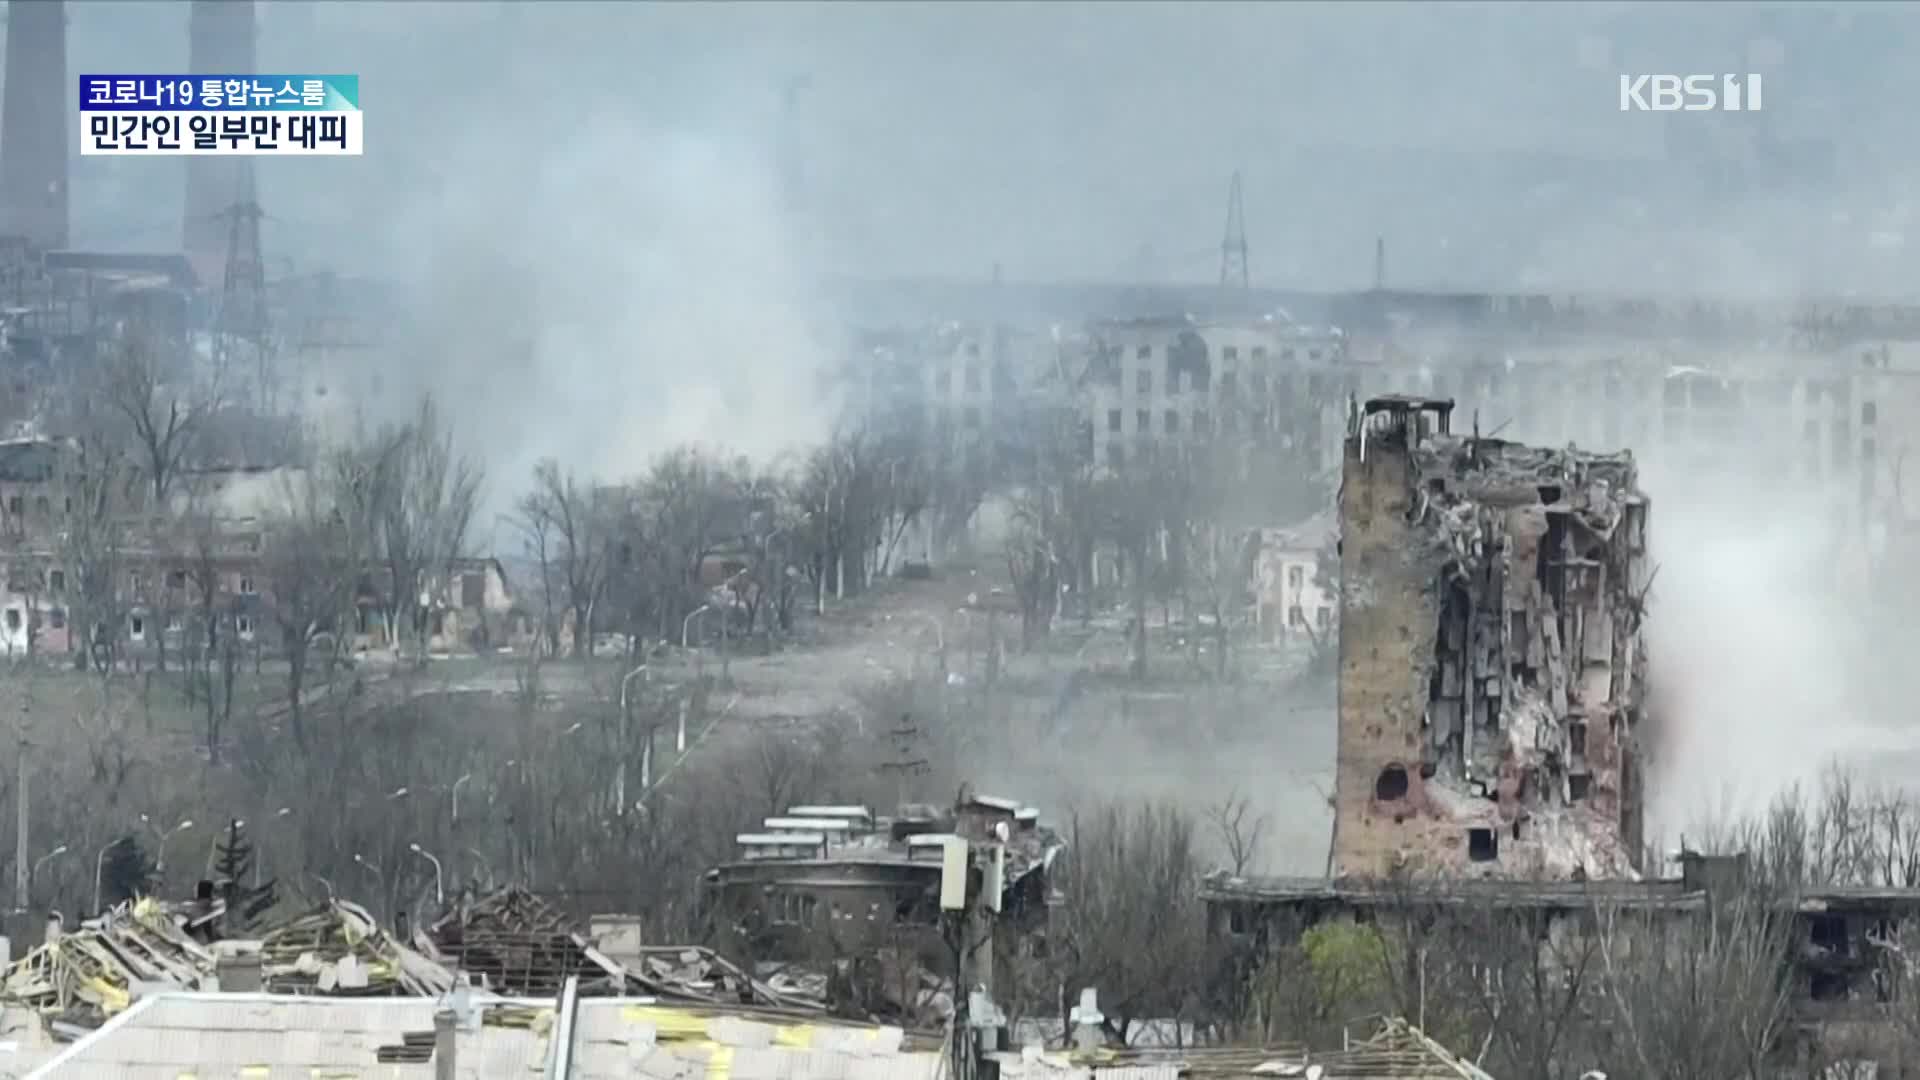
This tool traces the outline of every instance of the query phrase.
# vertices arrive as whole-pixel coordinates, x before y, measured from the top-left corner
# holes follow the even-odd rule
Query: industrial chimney
[[[217,286],[224,278],[233,208],[254,201],[253,162],[246,156],[188,156],[183,248],[204,284]],[[253,0],[191,0],[189,73],[200,75],[256,74],[255,10]]]
[[[6,4],[4,99],[0,104],[0,233],[24,237],[33,248],[64,249],[68,243],[68,96],[75,89],[67,82],[64,0],[17,1]]]

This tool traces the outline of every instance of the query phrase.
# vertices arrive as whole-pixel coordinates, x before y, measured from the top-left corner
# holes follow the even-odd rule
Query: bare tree
[[[422,599],[444,603],[454,560],[463,553],[477,508],[482,471],[478,463],[456,451],[451,432],[444,430],[435,401],[428,395],[421,400],[409,424],[384,436],[398,448],[391,482],[384,487],[381,505],[374,512],[380,558],[384,564],[391,621],[391,642],[397,651],[403,638],[412,638],[417,655],[424,661],[426,617]]]
[[[130,334],[113,349],[103,365],[102,391],[104,402],[123,421],[156,510],[164,503],[183,464],[190,460],[207,420],[221,408],[218,386],[198,386],[187,371],[169,372],[168,367],[185,368],[185,364],[171,364],[154,338]]]
[[[1264,815],[1254,815],[1250,800],[1235,789],[1208,810],[1207,816],[1229,861],[1229,868],[1236,877],[1245,875],[1259,852],[1268,822]]]
[[[268,538],[262,562],[267,584],[266,609],[274,625],[288,664],[287,707],[290,727],[298,746],[307,747],[304,696],[316,645],[326,645],[322,658],[330,662],[340,655],[356,625],[355,610],[372,564],[371,540],[374,516],[392,479],[402,444],[392,440],[334,451],[285,480],[283,505],[268,525]]]
[[[594,610],[604,593],[611,542],[610,515],[606,511],[607,497],[560,467],[556,461],[546,460],[535,467],[534,489],[521,498],[518,508],[523,531],[540,536],[549,557],[543,562],[554,571],[566,608],[572,615],[575,657],[591,656]]]

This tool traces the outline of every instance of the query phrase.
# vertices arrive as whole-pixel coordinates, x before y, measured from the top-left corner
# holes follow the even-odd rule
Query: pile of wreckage
[[[1492,1080],[1488,1073],[1452,1052],[1403,1018],[1381,1017],[1372,1037],[1351,1040],[1341,1051],[1314,1052],[1299,1044],[1261,1047],[1112,1048],[1102,1047],[1050,1053],[1031,1045],[1020,1051],[989,1053],[1003,1080],[1226,1080],[1239,1077],[1300,1078],[1307,1080]]]
[[[704,947],[637,946],[610,956],[554,909],[524,889],[508,888],[479,899],[461,899],[445,917],[404,941],[380,927],[365,907],[334,898],[243,940],[220,937],[221,902],[169,904],[149,897],[123,903],[69,931],[52,922],[44,942],[0,972],[0,1006],[40,1014],[56,1037],[72,1039],[126,1009],[139,997],[167,991],[263,991],[271,994],[370,997],[440,997],[460,985],[517,997],[552,997],[572,977],[584,996],[647,995],[663,1002],[718,1006],[750,1006],[818,1016],[827,1010],[820,994],[809,995],[787,979],[763,982]]]

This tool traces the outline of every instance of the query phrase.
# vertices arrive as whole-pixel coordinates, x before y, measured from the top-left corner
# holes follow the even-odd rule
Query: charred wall
[[[1449,401],[1376,398],[1350,417],[1340,501],[1342,588],[1334,873],[1373,877],[1404,871],[1476,876],[1560,879],[1632,877],[1637,873],[1642,827],[1637,751],[1646,660],[1641,646],[1648,510],[1630,454],[1599,455],[1451,434]]]

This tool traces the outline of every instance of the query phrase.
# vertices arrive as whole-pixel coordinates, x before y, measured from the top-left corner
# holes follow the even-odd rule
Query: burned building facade
[[[1638,492],[1631,454],[1595,455],[1451,433],[1451,401],[1381,396],[1351,411],[1339,505],[1342,592],[1333,871],[1339,877],[1382,877],[1398,873],[1561,880],[1636,877],[1642,843],[1640,769],[1635,759],[1647,662],[1640,637],[1646,577],[1647,500]]]

